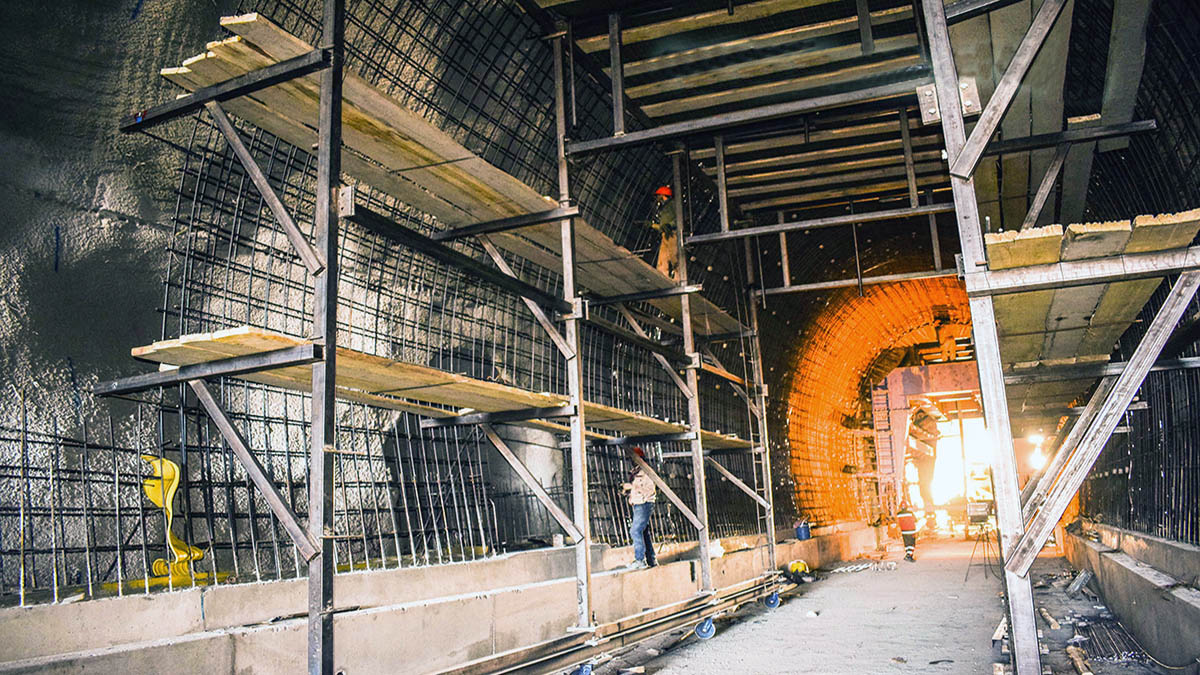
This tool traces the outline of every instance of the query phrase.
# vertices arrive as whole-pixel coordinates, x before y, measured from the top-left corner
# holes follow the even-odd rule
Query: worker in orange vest
[[[677,226],[671,186],[665,185],[658,188],[655,192],[654,213],[650,221],[650,226],[661,234],[661,240],[658,251],[656,268],[663,274],[672,280],[676,279],[676,272],[678,264],[678,249]]]
[[[917,521],[915,515],[911,510],[907,502],[904,502],[901,506],[896,518],[902,536],[906,554],[904,559],[910,562],[915,562],[914,556],[917,527]]]

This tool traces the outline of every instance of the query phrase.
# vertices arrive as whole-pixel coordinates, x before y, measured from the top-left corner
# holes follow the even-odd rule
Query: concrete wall
[[[1195,547],[1180,548],[1178,544],[1104,526],[1102,540],[1098,542],[1077,534],[1067,533],[1062,540],[1066,556],[1074,567],[1091,570],[1095,576],[1093,584],[1110,608],[1150,654],[1167,665],[1180,666],[1200,656],[1200,591],[1182,580],[1143,560],[1157,560],[1174,570],[1194,570],[1200,559]],[[1194,675],[1200,674],[1200,664],[1196,664],[1179,672]],[[1126,552],[1126,548],[1135,552],[1138,557]],[[1119,543],[1119,549],[1106,542]]]
[[[0,672],[143,672],[186,667],[199,672],[288,673],[304,669],[306,630],[305,580],[287,580],[54,605],[0,609]],[[480,562],[348,574],[336,576],[336,598],[341,611],[336,619],[336,666],[349,672],[426,672],[562,635],[575,620],[573,553],[568,549],[549,549],[507,555]],[[613,568],[629,560],[629,549],[593,549],[594,574],[593,599],[597,621],[602,623],[695,596],[700,587],[697,560],[679,559],[649,570],[630,572]],[[805,541],[781,541],[776,550],[779,565],[800,557],[814,566],[826,566],[876,548],[876,530],[860,526],[856,529],[845,528]],[[749,537],[721,541],[729,552],[712,562],[715,586],[724,587],[761,575],[768,564],[764,548],[732,549],[756,543]],[[663,552],[676,557],[687,552],[682,549]]]

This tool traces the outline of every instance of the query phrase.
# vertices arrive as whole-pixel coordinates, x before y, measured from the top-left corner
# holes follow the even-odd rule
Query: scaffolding
[[[623,521],[613,479],[600,486],[610,498],[597,500],[590,475],[613,475],[627,456],[647,472],[696,534],[702,591],[714,600],[671,609],[682,617],[700,617],[775,591],[774,535],[761,368],[754,331],[699,294],[703,286],[688,283],[686,249],[680,248],[678,279],[670,279],[586,223],[572,195],[567,158],[567,86],[576,87],[564,57],[565,32],[552,33],[558,197],[553,201],[489,163],[358,75],[344,73],[347,50],[344,2],[325,1],[317,48],[258,15],[231,16],[221,23],[235,35],[162,75],[192,93],[124,119],[121,130],[135,133],[201,111],[211,120],[196,129],[225,142],[230,152],[222,156],[188,154],[180,185],[195,188],[182,250],[172,249],[162,341],[132,350],[134,357],[160,364],[159,371],[99,384],[95,393],[111,397],[179,389],[179,402],[238,461],[250,485],[268,508],[277,566],[282,529],[292,543],[294,573],[307,563],[309,592],[309,670],[332,673],[334,571],[482,556],[500,538],[496,506],[482,479],[478,446],[485,438],[512,468],[576,551],[577,636],[597,638],[629,629],[595,624],[590,595],[594,503],[607,505],[606,525]],[[393,338],[394,323],[381,324],[381,301],[403,301],[383,289],[403,278],[420,298],[421,269],[400,273],[403,258],[447,265],[478,308],[493,302],[492,287],[515,296],[544,340],[514,332],[508,344],[522,346],[524,359],[492,352],[460,331],[512,330],[474,312],[455,316],[444,344],[418,333],[429,328],[418,317],[400,323],[409,340]],[[763,575],[747,587],[714,589],[710,567],[706,466],[753,505],[764,544]],[[563,437],[571,488],[550,494],[494,425],[504,423]],[[280,418],[303,439],[303,414],[293,418],[289,406],[310,402],[306,486],[292,483],[291,437],[285,441],[287,482],[281,491],[277,464],[258,450],[272,439],[251,433],[256,418],[268,429]],[[645,366],[619,374],[628,387],[585,373],[587,357],[613,353],[613,373],[630,368],[616,357],[631,355],[623,344],[643,350],[659,368],[649,387],[636,383]],[[261,200],[258,214],[239,199],[232,208],[205,177],[214,174],[253,185]],[[743,403],[750,421],[728,415],[729,405],[701,399],[701,372],[726,387],[720,396]],[[743,376],[726,369],[717,353],[726,335],[740,343]],[[665,478],[630,450],[635,444],[654,444],[670,474]],[[297,177],[277,168],[298,158],[280,142],[316,150]],[[659,403],[663,383],[678,388],[683,410]],[[672,169],[677,194],[691,196],[678,155]],[[230,112],[261,129],[248,146]],[[284,241],[295,261],[280,274],[274,253]],[[554,276],[535,277],[538,268],[558,271],[562,292],[553,290]],[[737,516],[717,524],[716,532],[737,530]],[[394,271],[369,278],[381,257]],[[311,233],[298,226],[303,210],[312,212]],[[683,197],[675,202],[678,222],[686,223]],[[290,190],[299,207],[294,214],[284,202]],[[702,428],[705,412],[721,431]],[[425,444],[432,438],[435,460],[427,461]],[[256,224],[249,236],[241,230],[244,218]],[[460,450],[474,442],[475,462]],[[343,173],[362,183],[343,186]],[[676,492],[684,476],[692,490]],[[616,526],[606,540],[622,540]],[[449,483],[450,501],[439,493]]]

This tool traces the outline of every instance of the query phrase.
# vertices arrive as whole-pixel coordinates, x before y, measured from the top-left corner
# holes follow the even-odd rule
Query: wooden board
[[[381,407],[411,412],[432,417],[448,417],[466,408],[483,413],[538,407],[558,407],[569,403],[565,396],[552,393],[538,393],[420,365],[396,361],[340,347],[338,351],[336,391],[339,397]],[[174,367],[263,352],[306,344],[303,340],[247,325],[214,332],[188,335],[131,349],[133,357]],[[687,432],[687,425],[665,421],[605,405],[587,402],[584,409],[587,426],[623,436]],[[311,366],[293,366],[238,377],[245,380],[301,391],[311,391]],[[706,430],[701,434],[704,445],[710,449],[749,448],[751,443],[732,435]],[[526,424],[559,431],[567,429],[562,424],[531,420]],[[592,432],[591,437],[607,437]]]
[[[402,201],[427,212],[449,227],[553,209],[555,202],[467,150],[453,138],[353,72],[345,74],[343,110],[343,169],[350,175]],[[187,60],[182,68],[164,69],[162,76],[190,91],[308,52],[311,46],[255,13],[223,18],[221,24],[236,34],[233,38],[209,43],[205,52]],[[319,75],[309,75],[224,104],[229,111],[301,148],[311,147],[316,139]],[[584,221],[576,219],[580,287],[605,296],[672,287],[673,281]],[[556,223],[492,237],[497,246],[552,270],[561,266],[561,236]],[[741,328],[738,322],[710,302],[700,301],[695,323],[699,332],[732,332]],[[676,320],[681,318],[678,298],[655,303]]]
[[[1149,279],[999,296],[994,299],[1003,361],[1009,370],[1031,367],[1106,362],[1116,341],[1133,322],[1162,280]],[[1139,217],[1132,222],[1121,221],[1053,226],[985,235],[991,269],[997,269],[1171,249],[1189,245],[1200,228],[1200,209],[1182,213]],[[1082,395],[1091,382],[1074,381],[1066,383],[1042,383],[1009,389],[1010,407],[1015,410],[1039,409],[1053,402],[1064,405]]]

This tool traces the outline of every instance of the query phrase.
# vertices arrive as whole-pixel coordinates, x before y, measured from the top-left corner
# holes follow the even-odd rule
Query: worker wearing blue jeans
[[[629,492],[629,500],[633,512],[630,533],[634,549],[634,561],[629,565],[629,569],[642,569],[656,565],[656,557],[649,529],[650,520],[656,497],[656,488],[651,478],[636,463],[629,482],[622,487]],[[644,460],[644,451],[639,447],[635,447],[631,451]]]

